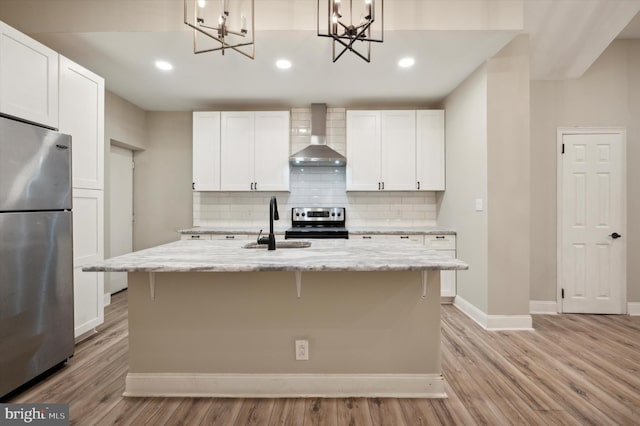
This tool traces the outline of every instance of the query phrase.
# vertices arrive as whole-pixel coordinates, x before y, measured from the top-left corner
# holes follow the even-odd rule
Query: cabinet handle
[[[256,181],[254,184],[254,189],[257,190],[258,190],[258,184]]]
[[[364,239],[370,239],[373,237],[369,236],[365,236],[367,235],[361,237]]]
[[[434,238],[439,239],[445,239],[445,236],[437,236]]]
[[[408,236],[402,235],[404,236],[400,236],[400,239],[409,239],[409,236]]]
[[[195,190],[195,182],[192,182],[192,190]]]
[[[200,239],[200,235],[191,235],[191,237],[189,238],[194,239]]]
[[[235,236],[233,235],[226,235],[225,238],[228,239],[235,239]]]
[[[420,183],[418,180],[417,185],[417,189],[420,190]]]
[[[382,183],[378,182],[378,190],[381,190],[381,184]]]
[[[384,190],[384,182],[382,182],[382,190]]]
[[[254,184],[255,183],[251,182],[250,187],[251,190],[254,190]]]

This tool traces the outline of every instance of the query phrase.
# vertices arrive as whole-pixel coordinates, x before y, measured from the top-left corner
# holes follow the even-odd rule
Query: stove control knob
[[[304,217],[307,215],[303,212],[302,215]]]
[[[300,215],[300,213],[298,212],[296,212],[296,217],[299,217]]]
[[[341,215],[341,213],[337,213],[338,217],[342,216]]]
[[[331,215],[333,217],[335,217],[336,213],[335,215],[335,212],[332,212]]]

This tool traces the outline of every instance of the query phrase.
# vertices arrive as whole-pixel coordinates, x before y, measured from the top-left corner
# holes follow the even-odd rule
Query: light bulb
[[[206,0],[198,0],[198,5],[200,8],[204,8],[206,5]]]
[[[332,17],[332,21],[335,25],[336,24],[338,23],[338,18],[337,14],[334,13]]]

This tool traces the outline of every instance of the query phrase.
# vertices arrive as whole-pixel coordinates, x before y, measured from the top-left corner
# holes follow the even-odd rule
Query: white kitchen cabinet
[[[412,110],[381,111],[381,169],[380,178],[382,190],[416,190],[416,171],[414,166],[416,153],[416,113]]]
[[[389,235],[388,234],[387,239],[392,240],[407,241],[416,242],[420,244],[424,244],[424,236],[422,235],[404,234],[399,235],[395,234],[393,235]]]
[[[75,338],[85,334],[104,322],[104,272],[82,272],[82,267],[88,264],[95,263],[104,259],[104,199],[102,190],[73,188],[73,241],[74,271],[74,318]]]
[[[456,236],[452,235],[427,235],[425,238],[425,245],[450,258],[456,258]],[[441,297],[446,298],[452,298],[456,296],[456,271],[442,270],[441,273]]]
[[[181,234],[181,240],[211,240],[211,234]]]
[[[268,111],[266,112],[221,112],[221,152],[220,156],[221,166],[221,191],[289,191],[289,165],[288,161],[289,147],[290,120],[288,111]]]
[[[348,237],[351,239],[366,240],[382,240],[387,239],[387,236],[382,234],[352,234]]]
[[[0,112],[28,121],[55,129],[59,128],[58,105],[58,53],[4,23],[0,21]]]
[[[424,190],[444,190],[444,110],[395,110],[383,111],[353,110],[347,112],[347,150],[346,189],[350,191],[368,191],[391,190],[403,191]]]
[[[347,112],[346,134],[347,142],[346,187],[347,191],[374,191],[380,189],[381,151],[380,123],[381,111],[356,110]]]
[[[427,191],[441,191],[445,190],[445,151],[444,110],[418,110],[416,118],[417,127],[416,138],[416,171],[417,189]]]
[[[193,171],[193,185],[192,189],[198,191],[220,191],[220,185],[221,170],[220,165],[220,144],[221,136],[220,132],[221,122],[221,112],[193,112],[193,134],[192,139],[193,143],[192,150],[193,155],[192,159]]]
[[[347,190],[358,191],[387,190],[414,190],[416,183],[415,169],[412,165],[414,161],[416,144],[415,135],[415,110],[396,110],[392,111],[347,111],[347,168],[346,172]]]
[[[211,237],[212,240],[224,240],[229,241],[244,240],[248,240],[251,238],[249,235],[243,234],[212,234]],[[256,232],[256,237],[253,237],[254,241],[257,237],[257,233]]]
[[[59,131],[72,135],[72,175],[74,188],[97,189],[104,190],[104,98],[105,86],[104,79],[83,67],[64,57],[60,56],[59,105]]]
[[[75,336],[78,337],[91,331],[104,322],[104,274],[96,272],[82,272],[81,268],[88,263],[94,263],[104,259],[104,92],[104,79],[61,55],[59,65],[59,131],[72,135],[72,159],[74,266],[74,312]]]

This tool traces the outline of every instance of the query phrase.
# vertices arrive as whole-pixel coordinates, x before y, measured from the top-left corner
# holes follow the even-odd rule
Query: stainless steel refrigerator
[[[0,397],[71,357],[74,352],[71,167],[71,136],[0,116]]]

